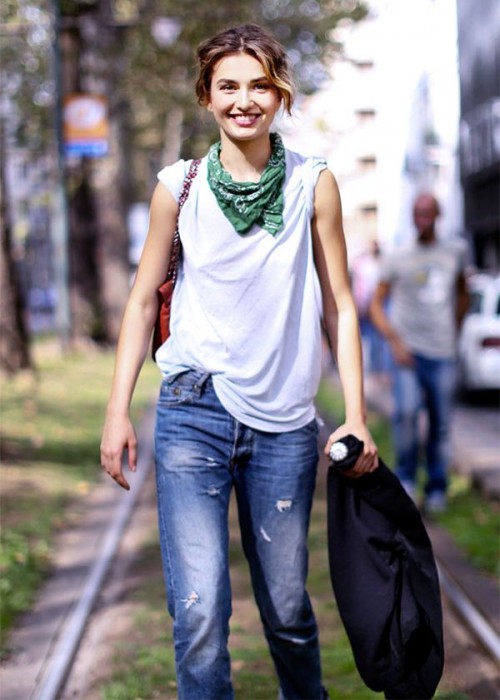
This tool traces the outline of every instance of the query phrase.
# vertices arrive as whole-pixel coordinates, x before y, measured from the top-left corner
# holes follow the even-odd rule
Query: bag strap
[[[181,252],[181,243],[179,229],[179,219],[181,210],[188,197],[192,182],[196,176],[201,159],[193,159],[191,163],[187,174],[184,180],[182,188],[179,196],[177,217],[176,224],[168,270],[166,276],[166,280],[172,280],[174,285],[176,281],[177,273]]]

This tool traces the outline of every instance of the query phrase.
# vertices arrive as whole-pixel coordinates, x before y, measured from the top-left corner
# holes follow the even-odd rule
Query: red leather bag
[[[191,162],[189,170],[184,181],[182,189],[179,198],[176,228],[173,240],[169,264],[166,277],[164,282],[157,291],[158,301],[158,311],[153,331],[152,348],[152,353],[153,359],[158,348],[166,341],[170,334],[170,326],[171,304],[174,289],[177,277],[178,268],[181,254],[181,243],[179,231],[179,218],[181,210],[188,196],[192,182],[196,176],[200,160],[196,159]]]

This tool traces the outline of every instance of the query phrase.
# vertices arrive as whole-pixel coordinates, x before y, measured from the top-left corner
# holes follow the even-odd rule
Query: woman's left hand
[[[372,472],[378,467],[378,452],[375,444],[366,425],[364,424],[356,424],[344,423],[330,435],[324,450],[325,454],[328,455],[332,444],[349,434],[353,435],[364,443],[363,451],[356,462],[353,468],[342,473],[350,478],[357,478],[367,473]]]

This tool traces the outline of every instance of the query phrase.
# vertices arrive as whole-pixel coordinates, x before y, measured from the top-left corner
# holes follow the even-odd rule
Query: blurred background
[[[250,20],[268,27],[285,45],[296,77],[297,98],[292,117],[279,116],[277,126],[289,149],[325,156],[340,185],[353,289],[362,323],[370,429],[387,464],[393,463],[387,349],[363,315],[378,277],[378,255],[409,241],[414,234],[411,212],[416,193],[430,189],[440,201],[439,236],[466,240],[471,308],[459,335],[460,401],[452,425],[454,459],[448,512],[439,516],[440,529],[433,531],[433,546],[475,607],[498,630],[499,519],[500,259],[500,0],[61,0],[2,0],[0,7],[0,383],[1,405],[0,446],[0,681],[4,700],[35,696],[32,690],[46,679],[47,661],[66,639],[60,632],[81,599],[102,539],[121,512],[114,484],[98,470],[99,437],[113,369],[113,348],[147,229],[149,201],[160,169],[180,158],[202,156],[217,136],[212,119],[194,98],[195,48],[200,41],[223,28]],[[158,554],[153,487],[149,481],[124,551],[128,564],[119,559],[110,588],[106,587],[95,626],[81,649],[64,698],[175,697],[175,674],[169,632],[164,630],[164,597]],[[324,486],[320,485],[311,528],[311,587],[321,623],[327,685],[337,688],[335,697],[375,698],[360,681],[332,599],[326,550]],[[277,697],[277,689],[265,646],[239,546],[234,543],[232,557],[238,620],[233,629],[236,687],[242,697]],[[498,685],[498,654],[488,662],[446,610],[447,662],[440,698],[492,698],[488,677]],[[131,408],[145,449],[144,468],[152,462],[153,399],[158,393],[158,369],[151,360],[144,365]],[[343,399],[332,372],[325,372],[317,403],[329,426],[343,422]],[[465,571],[457,546],[482,578]]]
[[[500,3],[495,0],[267,0],[225,0],[198,2],[189,0],[4,0],[0,12],[1,66],[0,136],[1,148],[1,211],[0,368],[10,374],[32,365],[32,341],[41,335],[56,335],[64,348],[79,340],[111,345],[116,342],[123,309],[147,228],[148,204],[160,168],[180,158],[202,155],[218,134],[194,98],[195,48],[200,40],[224,27],[251,20],[266,26],[286,45],[299,90],[293,117],[281,117],[277,126],[289,148],[325,156],[340,185],[351,265],[375,247],[382,251],[404,242],[412,234],[411,205],[420,190],[432,190],[441,202],[440,236],[466,238],[469,244],[471,284],[476,300],[472,311],[484,311],[483,293],[487,287],[489,315],[486,350],[499,358],[498,291],[500,208]]]

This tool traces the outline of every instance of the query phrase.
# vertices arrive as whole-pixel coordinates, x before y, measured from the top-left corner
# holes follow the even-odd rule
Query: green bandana
[[[258,182],[234,182],[230,175],[222,166],[220,160],[221,142],[216,143],[211,146],[208,153],[208,181],[220,207],[237,232],[242,235],[247,233],[253,225],[257,224],[274,236],[283,228],[283,212],[284,202],[282,186],[285,179],[285,151],[281,138],[278,134],[271,134],[272,154]]]

